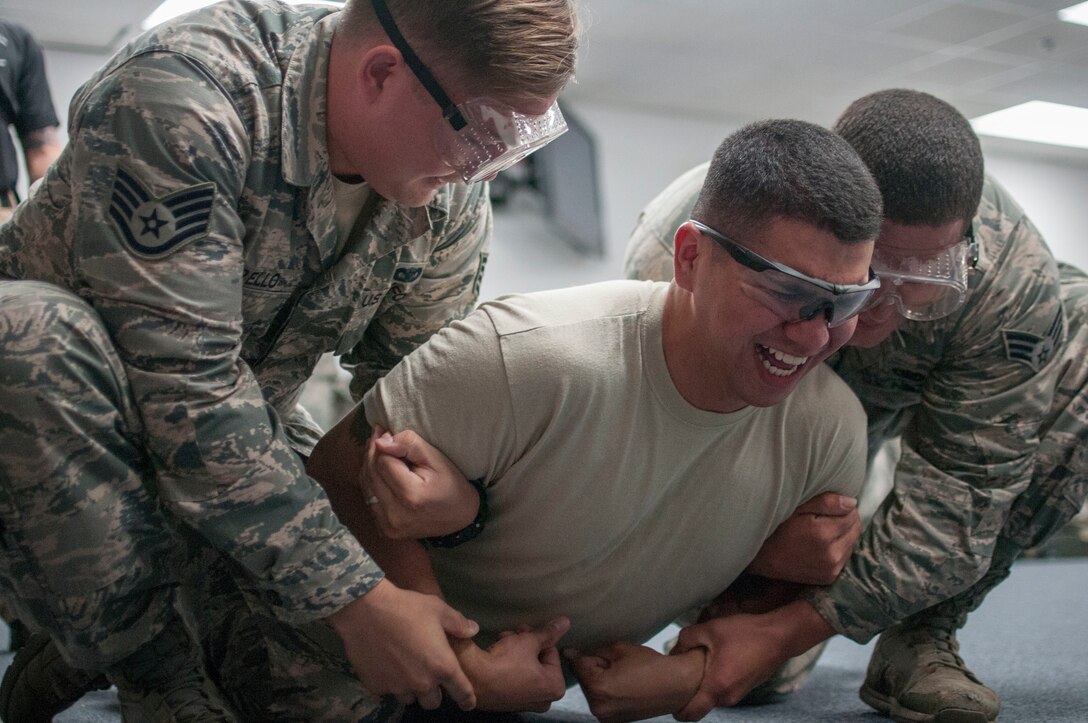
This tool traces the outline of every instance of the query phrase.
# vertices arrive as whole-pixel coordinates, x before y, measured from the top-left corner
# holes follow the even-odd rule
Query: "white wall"
[[[1054,151],[1045,163],[1025,156],[1024,143],[997,142],[984,140],[983,145],[987,168],[1013,195],[1043,235],[1056,257],[1088,270],[1088,151]]]

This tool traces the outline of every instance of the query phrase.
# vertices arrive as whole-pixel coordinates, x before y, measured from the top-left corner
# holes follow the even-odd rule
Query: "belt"
[[[0,191],[0,207],[9,208],[14,208],[18,203],[18,198],[14,191],[9,190]]]

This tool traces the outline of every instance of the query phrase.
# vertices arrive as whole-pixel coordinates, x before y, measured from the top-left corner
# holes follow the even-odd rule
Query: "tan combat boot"
[[[900,623],[883,632],[873,652],[860,696],[864,702],[898,722],[973,723],[989,723],[997,718],[1000,706],[998,695],[978,680],[958,655],[959,648],[954,631],[935,627]]]

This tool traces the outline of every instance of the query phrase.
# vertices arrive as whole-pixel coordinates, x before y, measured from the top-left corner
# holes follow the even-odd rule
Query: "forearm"
[[[814,592],[825,588],[789,583],[745,574],[702,611],[698,621],[702,622],[737,614],[756,615],[772,624],[772,628],[780,631],[785,641],[814,639],[813,645],[833,635],[837,632],[811,600]]]
[[[834,636],[836,631],[811,603],[804,599],[797,599],[767,614],[783,637],[783,650],[792,658],[802,654],[818,644]]]
[[[391,540],[382,535],[374,521],[367,505],[360,477],[364,470],[365,444],[360,444],[358,437],[360,427],[365,424],[362,408],[358,407],[319,441],[307,463],[307,472],[323,486],[338,518],[352,533],[392,582],[403,588],[441,596],[441,592],[425,549],[420,542],[413,540]]]
[[[764,577],[748,573],[744,573],[725,591],[702,611],[701,620],[738,613],[759,614],[769,612],[797,599],[808,586]]]
[[[51,126],[32,131],[23,139],[24,155],[30,182],[32,183],[43,177],[47,169],[59,156],[63,147],[60,139],[60,135],[57,128]]]
[[[809,591],[804,596],[828,619],[838,632],[862,644],[884,629],[909,616],[952,597],[973,585],[990,567],[992,551],[1021,483],[1015,480],[1004,480],[1008,487],[984,489],[968,485],[929,466],[906,444],[894,487],[870,523],[839,577],[830,586]]]

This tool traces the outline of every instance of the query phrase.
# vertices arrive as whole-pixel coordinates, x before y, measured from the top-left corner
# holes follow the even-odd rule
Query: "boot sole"
[[[989,718],[986,714],[976,711],[952,708],[947,708],[935,714],[920,712],[901,706],[895,698],[883,695],[865,684],[859,691],[860,698],[867,704],[879,712],[892,718],[897,723],[993,723],[997,718]]]

